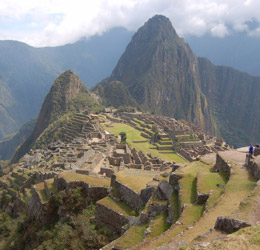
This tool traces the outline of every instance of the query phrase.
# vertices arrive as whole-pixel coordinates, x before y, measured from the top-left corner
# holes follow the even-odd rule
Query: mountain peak
[[[178,36],[170,21],[167,17],[160,15],[156,15],[148,20],[136,33],[131,40],[108,81],[121,81],[127,88],[129,92],[134,98],[143,110],[190,121],[211,132],[214,132],[215,126],[207,106],[207,101],[200,91],[199,85],[198,64],[198,60],[183,39]]]
[[[146,24],[151,25],[162,25],[167,26],[165,25],[169,25],[173,26],[172,25],[169,18],[168,18],[163,15],[156,15],[154,16],[149,19],[148,20],[146,23]]]
[[[151,18],[138,30],[136,34],[141,33],[142,37],[146,32],[149,34],[150,38],[155,38],[159,36],[160,36],[165,39],[179,38],[174,28],[173,27],[171,22],[170,19],[162,15],[156,15]]]
[[[17,151],[12,161],[12,162],[16,162],[22,155],[29,151],[33,146],[37,139],[46,128],[51,124],[56,121],[62,116],[66,113],[72,111],[76,111],[80,109],[100,109],[100,105],[91,95],[91,94],[87,88],[80,80],[78,76],[71,70],[67,70],[58,77],[54,82],[50,90],[45,99],[38,117],[36,124],[32,133],[28,138]]]

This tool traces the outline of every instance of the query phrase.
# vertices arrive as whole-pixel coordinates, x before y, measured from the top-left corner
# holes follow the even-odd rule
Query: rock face
[[[110,77],[100,84],[98,94],[102,97],[102,87],[106,86],[113,81],[119,81],[123,83],[129,92],[139,105],[141,109],[159,114],[186,120],[200,126],[201,128],[210,133],[222,137],[231,145],[239,146],[244,144],[251,140],[260,140],[258,129],[260,125],[260,118],[249,108],[254,106],[254,110],[260,109],[260,78],[251,76],[228,67],[216,66],[204,58],[199,58],[193,53],[188,45],[177,35],[168,18],[163,16],[157,15],[147,21],[135,34],[117,64]],[[109,100],[108,94],[104,95],[103,89],[103,97]],[[112,90],[111,97],[116,94]]]
[[[74,74],[70,69],[59,76],[55,81],[45,99],[43,104],[35,126],[32,133],[28,138],[17,151],[12,160],[12,162],[16,162],[20,157],[29,151],[33,146],[36,140],[47,127],[55,121],[57,120],[68,111],[83,108],[91,108],[99,106],[98,102],[92,97],[90,92],[80,80],[78,76]]]
[[[182,39],[178,37],[168,18],[158,15],[148,20],[137,32],[132,39],[107,82],[116,81],[120,81],[125,84],[131,94],[136,100],[143,110],[156,112],[155,113],[187,120],[192,121],[204,128],[213,132],[215,126],[210,114],[205,96],[201,92],[199,87],[198,60],[189,47]]]
[[[228,217],[223,216],[219,216],[217,219],[217,220],[214,227],[215,229],[223,231],[227,233],[232,233],[237,231],[242,228],[246,227],[251,226],[251,225],[243,221],[237,219],[233,219]]]
[[[210,121],[210,127],[205,122],[205,115],[210,116],[205,98],[199,90],[199,81],[197,69],[197,58],[193,54],[189,47],[179,38],[168,19],[162,16],[155,16],[139,29],[128,46],[125,52],[119,61],[109,80],[119,79],[126,85],[131,93],[144,110],[151,110],[156,113],[184,119],[195,122],[204,128],[208,127],[215,128]],[[204,116],[202,115],[202,109]]]

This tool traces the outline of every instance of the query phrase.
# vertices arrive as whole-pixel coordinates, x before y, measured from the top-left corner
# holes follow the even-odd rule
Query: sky
[[[243,32],[250,36],[260,36],[260,0],[72,0],[0,0],[0,40],[18,40],[37,47],[50,46],[57,46],[75,42],[84,37],[88,38],[96,34],[101,34],[112,28],[121,26],[126,28],[131,31],[135,31],[147,21],[151,17],[157,14],[161,14],[167,16],[171,21],[178,34],[183,37],[192,36],[190,35],[201,36],[207,34],[217,37],[224,37],[232,34],[236,32]]]

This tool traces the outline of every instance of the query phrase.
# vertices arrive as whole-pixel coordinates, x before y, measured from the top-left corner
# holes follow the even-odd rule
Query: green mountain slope
[[[1,141],[0,142],[0,160],[7,160],[11,159],[17,147],[24,142],[27,138],[32,133],[34,126],[36,122],[36,119],[32,119],[23,125],[16,134],[10,136]]]
[[[260,142],[260,133],[259,129],[260,125],[260,119],[258,110],[260,109],[260,77],[253,77],[250,75],[228,67],[214,65],[204,58],[199,58],[201,85],[201,89],[207,98],[209,105],[216,120],[221,135],[232,145],[239,146],[248,145],[251,140],[255,143]]]
[[[55,81],[45,99],[43,104],[35,126],[32,133],[28,138],[18,149],[13,157],[12,162],[16,162],[20,157],[26,153],[32,148],[34,144],[37,139],[46,128],[61,117],[66,113],[73,111],[77,111],[81,109],[87,109],[91,111],[97,111],[103,108],[98,102],[92,95],[86,87],[80,80],[78,76],[74,74],[70,69],[59,76]]]
[[[102,97],[102,101],[105,106],[112,106],[117,108],[121,106],[130,106],[137,107],[138,105],[136,101],[131,95],[126,87],[122,82],[118,81],[112,81],[107,84],[97,85],[93,90],[98,96]]]
[[[32,118],[38,115],[43,101],[53,81],[63,72],[69,68],[75,71],[89,88],[112,72],[112,70],[130,38],[132,33],[122,28],[115,28],[106,33],[101,36],[97,35],[89,39],[83,39],[75,43],[62,46],[54,47],[36,48],[17,41],[0,41],[0,140],[6,135],[14,133],[26,122]]]

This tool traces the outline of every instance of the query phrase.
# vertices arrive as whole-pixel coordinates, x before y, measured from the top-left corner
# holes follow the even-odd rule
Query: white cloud
[[[226,36],[229,32],[228,33],[228,28],[222,23],[220,24],[214,25],[211,30],[212,35],[218,37],[222,37]]]
[[[43,46],[47,45],[52,46],[73,42],[84,36],[89,37],[95,34],[99,34],[115,26],[123,26],[129,29],[134,30],[143,25],[146,20],[156,14],[163,14],[170,18],[176,30],[181,36],[194,35],[202,35],[206,33],[221,37],[228,35],[230,32],[241,31],[246,31],[251,35],[255,35],[259,34],[259,27],[255,27],[253,30],[248,27],[247,22],[253,19],[260,23],[260,0],[254,0],[173,0],[76,0],[12,0],[0,0],[0,39],[14,39],[21,40],[36,46]]]

